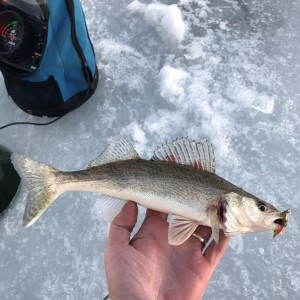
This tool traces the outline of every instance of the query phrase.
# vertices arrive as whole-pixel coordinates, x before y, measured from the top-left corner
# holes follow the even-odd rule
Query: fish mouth
[[[287,220],[283,218],[279,218],[275,220],[274,219],[274,223],[279,225],[280,226],[286,227],[287,225]]]
[[[274,230],[274,234],[273,237],[274,237],[281,233],[286,226],[287,226],[288,220],[288,215],[290,212],[290,210],[283,211],[285,212],[280,213],[281,217],[274,220],[274,223],[278,225],[278,228]]]

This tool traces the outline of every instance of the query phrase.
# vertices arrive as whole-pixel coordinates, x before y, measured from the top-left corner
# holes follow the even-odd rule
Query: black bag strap
[[[88,90],[94,81],[94,77],[89,67],[84,54],[80,46],[76,33],[75,16],[75,11],[74,2],[71,0],[65,0],[65,1],[69,15],[71,22],[71,37],[74,47],[76,50],[81,60],[82,64],[82,70],[85,77],[88,85]],[[92,46],[92,44],[90,40],[89,40],[91,45]],[[94,53],[94,51],[93,47],[92,47],[93,51]],[[89,34],[88,37],[89,38]]]

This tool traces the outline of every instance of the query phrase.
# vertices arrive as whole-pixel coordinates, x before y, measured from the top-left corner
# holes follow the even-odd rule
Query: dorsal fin
[[[191,140],[187,138],[180,138],[182,139],[177,139],[169,143],[164,144],[160,146],[155,150],[152,160],[158,160],[171,161],[179,164],[190,165],[198,169],[205,170],[215,174],[215,158],[212,144],[207,141],[199,141]]]
[[[120,136],[115,136],[112,140],[111,142],[105,150],[95,159],[88,165],[88,168],[94,167],[100,165],[106,164],[112,162],[123,160],[134,159],[138,159],[139,157],[138,153],[137,153],[133,147],[124,137]]]

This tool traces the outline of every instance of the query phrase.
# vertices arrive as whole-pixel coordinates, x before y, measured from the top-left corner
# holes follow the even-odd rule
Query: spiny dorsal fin
[[[212,144],[207,141],[199,141],[191,140],[187,138],[183,138],[181,139],[177,139],[169,143],[164,144],[160,146],[155,150],[152,160],[158,160],[171,161],[180,164],[186,165],[190,165],[198,169],[205,170],[215,174],[215,158]]]
[[[120,136],[115,136],[112,140],[111,142],[105,150],[94,160],[88,165],[88,168],[94,167],[99,165],[103,165],[112,162],[123,160],[134,159],[138,159],[139,157],[138,153],[137,153],[133,147],[124,137]]]

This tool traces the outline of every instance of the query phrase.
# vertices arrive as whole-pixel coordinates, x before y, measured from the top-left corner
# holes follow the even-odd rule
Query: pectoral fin
[[[212,233],[212,236],[216,243],[217,245],[219,241],[219,228],[220,230],[219,220],[217,212],[217,208],[216,207],[212,207],[208,209],[208,216],[210,221]]]
[[[178,216],[174,215],[173,215],[170,223],[169,224],[168,237],[168,241],[170,245],[179,245],[186,241],[194,232],[198,226],[199,224],[198,222]]]

